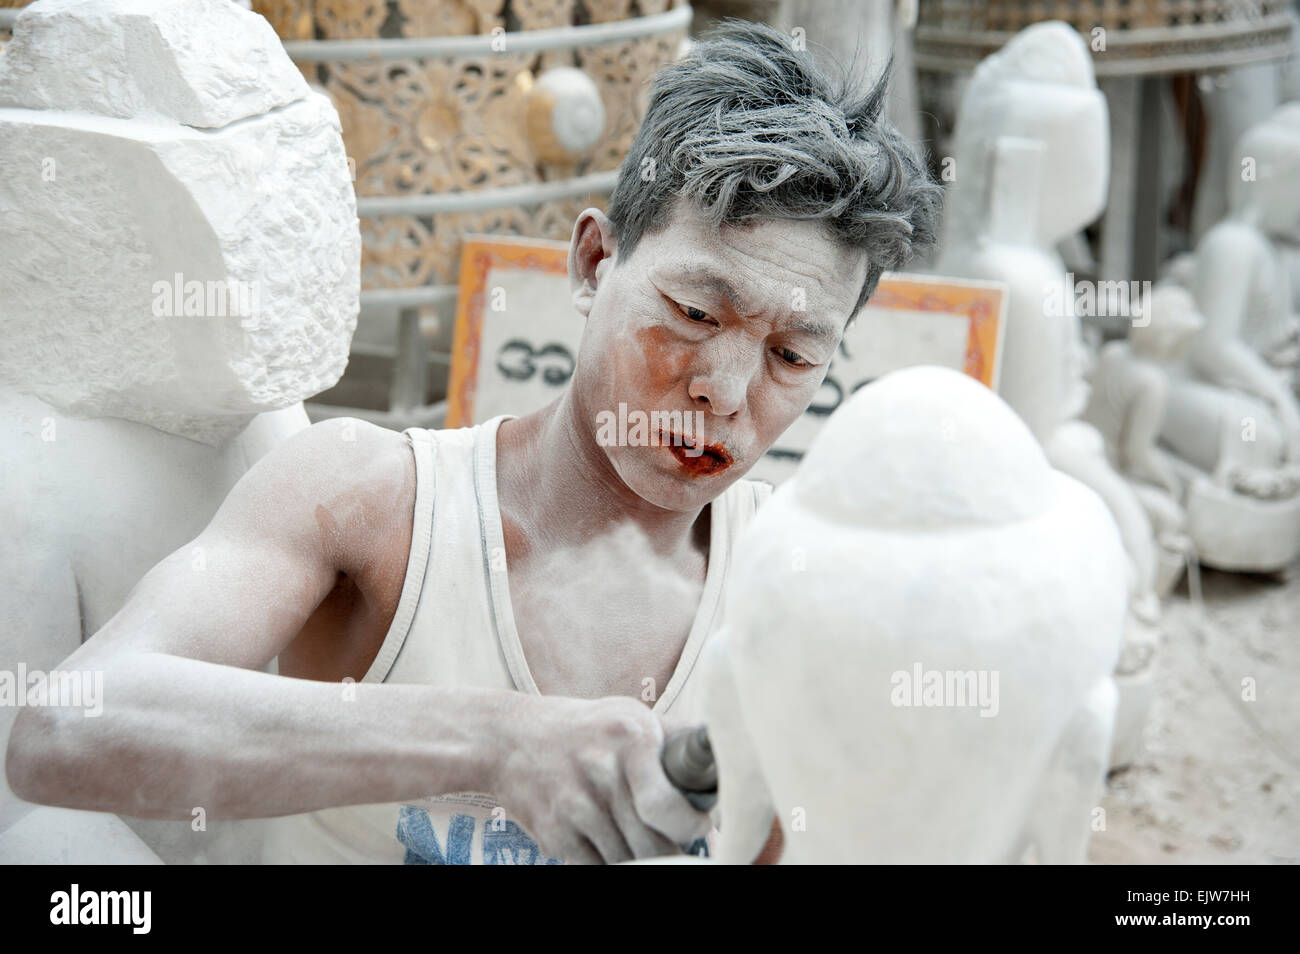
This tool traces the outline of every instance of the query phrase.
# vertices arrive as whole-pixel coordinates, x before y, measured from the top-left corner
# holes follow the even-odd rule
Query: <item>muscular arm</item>
[[[456,791],[493,792],[517,815],[548,854],[576,861],[614,861],[670,853],[708,830],[708,820],[666,778],[658,760],[664,732],[657,716],[632,697],[577,700],[495,690],[309,681],[258,672],[292,641],[341,575],[351,577],[361,593],[394,607],[398,594],[378,581],[402,578],[413,535],[415,460],[402,435],[355,421],[317,424],[272,451],[242,478],[203,533],[146,574],[119,613],[59,667],[103,672],[102,714],[91,718],[74,709],[26,708],[15,722],[5,763],[14,793],[29,801],[143,817],[188,819],[198,806],[212,819],[274,816],[345,805],[391,802]]]
[[[103,715],[88,718],[76,709],[26,708],[15,722],[6,767],[14,791],[29,801],[145,817],[188,818],[199,805],[213,818],[271,816],[337,805],[398,800],[438,791],[485,789],[491,782],[483,752],[504,710],[521,701],[508,693],[362,684],[349,687],[259,673],[294,637],[343,572],[360,579],[396,560],[404,568],[413,529],[414,458],[402,435],[358,422],[330,421],[313,426],[268,454],[241,479],[203,533],[154,567],[135,587],[123,608],[59,668],[103,672]]]

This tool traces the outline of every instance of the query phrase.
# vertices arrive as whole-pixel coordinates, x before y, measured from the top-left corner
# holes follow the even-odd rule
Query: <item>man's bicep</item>
[[[160,652],[245,668],[263,668],[297,632],[327,592],[332,574],[323,574],[313,561],[294,553],[274,540],[275,529],[268,528],[261,539],[230,538],[207,531],[160,562],[139,581],[122,609],[83,647],[86,654],[123,651]]]
[[[241,478],[202,533],[163,560],[141,579],[120,611],[85,646],[86,653],[129,651],[161,652],[246,668],[262,668],[288,644],[334,585],[349,554],[366,549],[368,525],[352,517],[372,469],[383,464],[373,444],[384,439],[367,432],[360,441],[343,439],[342,422],[330,421],[315,425],[271,451]]]

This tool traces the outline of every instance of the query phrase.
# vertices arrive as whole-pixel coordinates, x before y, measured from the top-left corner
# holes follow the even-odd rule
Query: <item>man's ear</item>
[[[613,266],[616,253],[615,227],[605,214],[595,208],[586,208],[577,218],[569,250],[567,263],[573,303],[578,312],[585,317],[589,315],[599,283]]]

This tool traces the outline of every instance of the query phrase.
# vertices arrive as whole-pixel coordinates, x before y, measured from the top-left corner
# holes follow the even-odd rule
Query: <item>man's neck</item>
[[[544,541],[547,549],[579,546],[630,522],[644,533],[655,553],[667,559],[685,558],[690,550],[704,551],[708,544],[708,521],[703,508],[688,512],[669,511],[653,505],[634,493],[621,479],[606,455],[596,443],[592,428],[585,426],[570,389],[558,400],[531,415],[502,422],[498,434],[498,505],[533,541]]]

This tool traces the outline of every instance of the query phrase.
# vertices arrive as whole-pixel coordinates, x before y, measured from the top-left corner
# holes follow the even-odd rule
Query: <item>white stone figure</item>
[[[886,107],[887,118],[908,138],[914,140],[922,137],[912,36],[918,17],[918,0],[781,0],[770,13],[772,26],[790,35],[792,44],[825,54],[846,67],[858,88],[868,89],[875,85],[888,62],[893,63]],[[767,19],[760,15],[751,19]]]
[[[1180,365],[1205,322],[1189,293],[1174,284],[1162,283],[1141,306],[1144,321],[1133,325],[1127,338],[1104,344],[1092,371],[1090,399],[1083,417],[1103,435],[1108,460],[1125,476],[1145,508],[1160,543],[1161,562],[1155,587],[1160,595],[1166,597],[1181,574],[1192,543],[1186,533],[1186,514],[1181,504],[1185,494],[1185,482],[1179,477],[1176,463],[1161,441],[1169,398],[1169,374]]]
[[[1264,572],[1286,572],[1300,555],[1300,404],[1294,392],[1300,340],[1288,264],[1281,249],[1300,227],[1300,104],[1287,104],[1243,135],[1229,181],[1229,216],[1206,232],[1194,252],[1170,264],[1167,274],[1189,290],[1205,324],[1194,338],[1185,358],[1170,367],[1169,400],[1160,438],[1174,453],[1172,462],[1185,486],[1189,532],[1200,560],[1219,569]]]
[[[1034,436],[1002,400],[977,382],[949,369],[919,367],[893,372],[859,391],[829,419],[796,472],[760,510],[738,552],[726,595],[724,626],[700,660],[709,683],[705,716],[718,766],[720,861],[748,864],[765,844],[775,813],[784,834],[783,863],[983,863],[1021,860],[1031,844],[1039,862],[1082,862],[1105,775],[1117,698],[1113,676],[1126,616],[1127,586],[1121,541],[1105,505],[1091,489],[1052,468]]]
[[[1148,658],[1158,638],[1159,601],[1156,592],[1159,557],[1152,525],[1137,495],[1106,459],[1104,443],[1096,429],[1078,419],[1090,397],[1085,375],[1087,356],[1068,276],[1055,246],[1098,217],[1107,193],[1109,150],[1106,102],[1098,90],[1087,45],[1075,30],[1061,22],[1044,22],[1024,29],[977,68],[961,103],[956,132],[955,178],[947,199],[946,237],[937,270],[943,274],[1004,281],[1010,292],[998,392],[1029,426],[1055,467],[1083,481],[1104,499],[1119,528],[1130,570],[1130,608],[1127,641],[1137,649],[1126,658]],[[1150,673],[1124,673],[1121,679],[1122,709],[1116,754],[1118,765],[1136,751]]]
[[[1156,589],[1161,598],[1169,595],[1195,549],[1189,534],[1187,514],[1182,504],[1186,487],[1168,450],[1159,442],[1167,417],[1171,371],[1179,365],[1204,322],[1188,292],[1174,285],[1162,283],[1141,306],[1143,320],[1133,325],[1127,339],[1104,344],[1092,372],[1090,400],[1083,417],[1103,435],[1107,457],[1112,466],[1125,476],[1150,519],[1159,544]],[[1155,693],[1153,659],[1158,645],[1155,631],[1131,628],[1117,668],[1123,703],[1117,717],[1113,764],[1127,764],[1138,755],[1142,726]]]
[[[1199,78],[1199,89],[1207,133],[1199,186],[1196,191],[1192,212],[1192,239],[1195,243],[1228,212],[1228,196],[1220,186],[1228,177],[1237,175],[1240,169],[1236,148],[1242,137],[1252,126],[1267,119],[1285,95],[1284,66],[1274,61],[1240,66],[1215,73],[1203,73]]]
[[[1286,232],[1277,232],[1270,235],[1273,246],[1281,257],[1291,295],[1291,310],[1293,314],[1300,313],[1300,219]],[[1300,130],[1300,100],[1291,100],[1280,105],[1267,117],[1267,121],[1278,125],[1283,129]],[[1238,150],[1249,143],[1248,139],[1234,143],[1232,178],[1229,182],[1229,192],[1236,187],[1235,179],[1239,178],[1246,164],[1241,161],[1247,157],[1237,154]],[[1296,371],[1295,389],[1300,395],[1300,371]],[[1300,358],[1294,358],[1286,363],[1293,366],[1300,365]],[[1296,67],[1296,76],[1300,78],[1300,67]],[[1300,25],[1300,14],[1296,14],[1297,24]]]
[[[360,229],[337,114],[327,98],[310,91],[264,19],[227,0],[41,0],[22,11],[0,63],[0,522],[6,534],[0,558],[0,669],[48,672],[113,615],[142,574],[201,530],[239,477],[273,445],[308,424],[301,400],[333,385],[344,369],[359,306]],[[234,860],[187,822],[133,822],[165,856]],[[61,812],[34,814],[6,845],[67,837]],[[94,827],[134,857],[115,817],[90,815],[73,826],[78,839]],[[8,829],[31,808],[0,789],[0,830]],[[17,708],[0,706],[0,741],[5,741]],[[200,573],[211,555],[195,552],[191,564]]]

